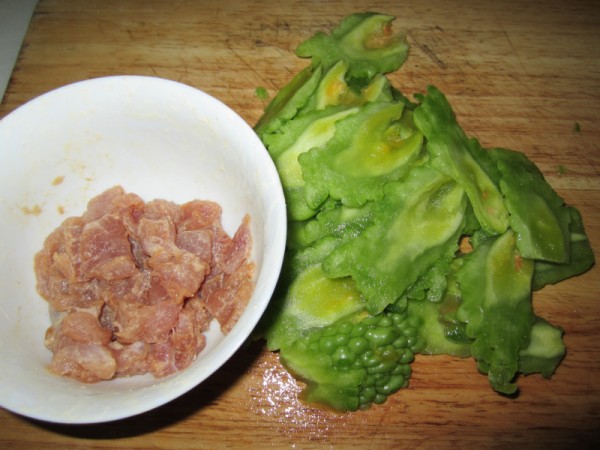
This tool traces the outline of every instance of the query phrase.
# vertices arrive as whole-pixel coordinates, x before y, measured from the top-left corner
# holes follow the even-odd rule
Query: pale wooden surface
[[[38,5],[0,111],[0,118],[39,94],[71,82],[104,75],[143,74],[174,79],[199,88],[221,99],[254,125],[265,104],[254,96],[256,86],[264,86],[272,94],[308,63],[294,56],[295,45],[319,30],[328,30],[348,13],[373,9],[397,16],[396,29],[405,29],[413,49],[405,66],[390,78],[406,95],[424,90],[428,83],[437,85],[450,99],[465,129],[487,146],[498,145],[523,151],[535,161],[562,196],[581,210],[598,259],[600,246],[600,11],[597,1],[558,0],[536,1],[375,1],[170,1],[42,0]],[[278,364],[276,355],[266,353],[259,343],[241,351],[218,373],[188,394],[159,409],[128,420],[94,426],[62,426],[39,423],[0,410],[0,447],[22,448],[344,448],[585,448],[600,443],[600,270],[596,267],[585,275],[545,289],[534,296],[536,312],[566,329],[567,357],[551,381],[532,376],[520,380],[521,395],[513,401],[494,394],[471,361],[439,357],[418,357],[410,387],[382,405],[365,412],[338,415],[303,406],[296,400],[297,386]],[[582,131],[573,131],[577,121]],[[568,170],[559,175],[559,165]]]

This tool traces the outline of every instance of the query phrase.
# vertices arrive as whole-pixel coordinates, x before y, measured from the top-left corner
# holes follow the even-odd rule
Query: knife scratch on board
[[[270,80],[265,79],[261,73],[256,70],[253,65],[247,62],[244,57],[240,54],[230,45],[229,41],[227,41],[226,44],[228,50],[246,67],[255,75],[262,84],[273,84],[267,82]]]

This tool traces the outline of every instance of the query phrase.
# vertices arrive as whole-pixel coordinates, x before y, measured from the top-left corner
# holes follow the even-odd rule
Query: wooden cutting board
[[[371,9],[396,16],[395,29],[405,31],[412,50],[405,66],[389,78],[407,95],[423,91],[428,84],[435,84],[448,96],[465,130],[487,146],[502,146],[522,151],[535,161],[565,200],[579,208],[598,259],[600,244],[600,10],[597,2],[576,0],[516,1],[437,0],[425,1],[274,1],[40,0],[0,110],[0,118],[35,96],[68,83],[99,76],[122,74],[152,75],[177,80],[201,89],[227,103],[253,126],[266,104],[255,95],[256,87],[265,87],[272,95],[308,63],[294,55],[296,45],[317,31],[329,31],[344,15]],[[534,295],[535,312],[565,329],[568,356],[550,381],[535,375],[520,379],[521,394],[513,400],[494,394],[472,360],[419,356],[414,363],[411,384],[384,404],[363,412],[336,415],[298,402],[299,385],[281,368],[276,354],[267,353],[260,342],[241,349],[219,372],[186,395],[149,413],[109,424],[68,426],[39,423],[0,409],[0,448],[285,448],[513,448],[590,448],[600,442],[600,270],[596,267],[583,276],[544,289]]]

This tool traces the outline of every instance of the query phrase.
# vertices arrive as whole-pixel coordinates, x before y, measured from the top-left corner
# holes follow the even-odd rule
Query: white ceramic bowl
[[[115,76],[74,83],[40,96],[12,112],[0,122],[0,405],[16,413],[40,420],[64,423],[93,423],[114,420],[141,413],[166,403],[196,386],[221,367],[249,336],[268,304],[280,272],[286,237],[286,214],[281,185],[275,168],[265,148],[247,123],[223,103],[196,89],[176,82],[152,77]],[[44,347],[44,333],[49,324],[48,305],[36,292],[33,255],[42,248],[45,237],[67,217],[82,214],[89,199],[117,184],[147,200],[161,198],[181,203],[194,199],[214,200],[223,207],[223,227],[232,235],[246,213],[250,214],[254,245],[252,258],[256,264],[256,287],[248,307],[231,332],[224,337],[216,325],[207,335],[207,346],[191,366],[177,374],[159,380],[147,375],[87,384],[50,374],[47,369],[52,354]]]

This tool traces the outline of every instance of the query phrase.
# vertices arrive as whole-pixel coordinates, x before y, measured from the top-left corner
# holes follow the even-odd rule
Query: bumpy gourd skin
[[[564,357],[563,331],[534,314],[531,299],[532,291],[586,271],[596,262],[578,210],[562,201],[532,162],[520,153],[503,149],[486,149],[462,130],[446,97],[433,85],[410,101],[384,75],[403,64],[408,47],[401,37],[390,32],[391,16],[373,13],[351,15],[329,34],[318,33],[298,47],[298,55],[312,59],[310,65],[278,93],[255,128],[274,161],[281,177],[288,208],[288,238],[284,266],[273,298],[256,332],[272,351],[279,351],[284,367],[306,383],[302,398],[341,411],[352,411],[380,403],[408,383],[414,353],[445,354],[472,359],[496,392],[514,395],[519,374],[537,373],[550,378]]]
[[[356,314],[319,329],[281,349],[280,358],[285,367],[296,376],[305,382],[307,386],[302,395],[309,402],[321,403],[338,410],[349,411],[367,408],[373,403],[378,404],[383,403],[387,397],[407,385],[411,374],[410,364],[414,359],[414,354],[422,350],[424,344],[419,335],[420,320],[409,317],[406,313],[388,312],[376,315]]]

